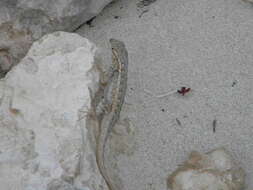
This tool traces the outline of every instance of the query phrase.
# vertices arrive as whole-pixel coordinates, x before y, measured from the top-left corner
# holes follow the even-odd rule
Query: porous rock
[[[228,151],[223,148],[219,148],[205,154],[200,153],[195,151],[191,153],[189,159],[181,166],[177,170],[171,174],[168,180],[168,185],[170,189],[175,190],[228,190],[239,190],[244,188],[245,173],[243,169],[234,161]]]
[[[93,190],[101,188],[107,190],[106,185],[97,167],[94,152],[91,145],[91,141],[86,126],[86,120],[85,113],[89,112],[91,99],[89,93],[89,89],[94,90],[98,87],[99,74],[95,69],[96,47],[89,41],[76,34],[63,32],[56,32],[51,34],[46,35],[39,40],[33,43],[28,53],[17,66],[13,67],[4,78],[0,80],[0,179],[1,189],[30,190],[53,190],[80,189]]]
[[[10,67],[18,63],[26,54],[33,41],[38,39],[45,34],[57,31],[72,31],[93,17],[100,13],[100,11],[112,0],[1,0],[0,3],[0,78],[3,77]]]

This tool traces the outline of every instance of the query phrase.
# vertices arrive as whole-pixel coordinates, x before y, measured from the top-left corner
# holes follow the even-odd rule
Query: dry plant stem
[[[175,93],[177,93],[177,91],[176,90],[170,91],[166,93],[158,95],[153,94],[152,92],[146,89],[144,89],[144,93],[145,92],[150,95],[156,98],[163,98],[167,96],[169,96]]]

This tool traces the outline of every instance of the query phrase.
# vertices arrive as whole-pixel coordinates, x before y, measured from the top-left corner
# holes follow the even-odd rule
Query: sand
[[[247,175],[246,181],[248,190],[253,188],[253,62],[253,5],[240,0],[159,0],[142,8],[137,8],[138,0],[119,0],[105,8],[101,14],[92,21],[90,25],[85,25],[76,32],[96,43],[100,49],[103,61],[110,62],[109,38],[115,38],[124,41],[129,53],[129,79],[125,105],[121,115],[121,119],[128,119],[135,130],[135,140],[136,146],[133,154],[119,154],[115,160],[117,164],[117,172],[125,190],[165,190],[167,177],[176,169],[177,165],[183,162],[192,150],[203,152],[222,146],[231,152],[234,158],[240,162]],[[146,91],[149,91],[157,95],[178,90],[183,86],[188,87],[192,90],[184,96],[176,93],[160,98],[149,95]],[[213,127],[214,119],[216,122],[215,133]]]

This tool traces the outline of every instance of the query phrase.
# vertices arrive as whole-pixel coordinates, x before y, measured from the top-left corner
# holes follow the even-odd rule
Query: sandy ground
[[[136,146],[133,154],[119,154],[116,160],[118,169],[117,171],[125,190],[165,190],[167,177],[181,162],[185,160],[190,152],[194,150],[205,152],[218,147],[223,146],[231,151],[236,160],[240,161],[247,174],[247,190],[253,189],[253,68],[253,5],[240,0],[159,0],[144,8],[137,8],[137,0],[120,0],[108,6],[90,25],[85,25],[76,32],[95,42],[101,49],[103,61],[108,61],[110,56],[108,40],[112,37],[124,41],[129,53],[129,78],[126,102],[122,114],[122,118],[128,118],[135,129],[135,138]],[[179,89],[182,86],[190,87],[192,91],[185,96],[176,93],[162,98],[153,97],[146,93],[145,89],[156,94],[161,94]],[[213,129],[213,120],[217,120],[215,133]]]

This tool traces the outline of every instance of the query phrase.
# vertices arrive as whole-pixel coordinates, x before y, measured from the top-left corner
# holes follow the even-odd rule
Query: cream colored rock
[[[76,34],[63,32],[56,32],[45,36],[33,44],[25,58],[6,75],[0,82],[0,179],[1,189],[30,190],[40,190],[87,189],[107,189],[105,183],[98,170],[94,153],[91,147],[91,141],[86,126],[85,113],[89,111],[91,102],[88,87],[94,90],[97,86],[99,77],[94,67],[96,52],[96,47],[86,39]]]
[[[204,154],[196,152],[192,152],[188,160],[174,172],[169,178],[168,183],[169,187],[173,190],[222,190],[238,190],[243,189],[244,186],[245,174],[244,170],[238,166],[236,162],[232,159],[231,155],[223,148],[220,148]]]
[[[38,39],[48,33],[61,30],[71,32],[84,23],[101,12],[101,10],[112,0],[17,0],[15,1],[12,0],[8,1],[0,1],[0,79],[10,68],[10,67],[16,64],[24,57],[33,41]]]

